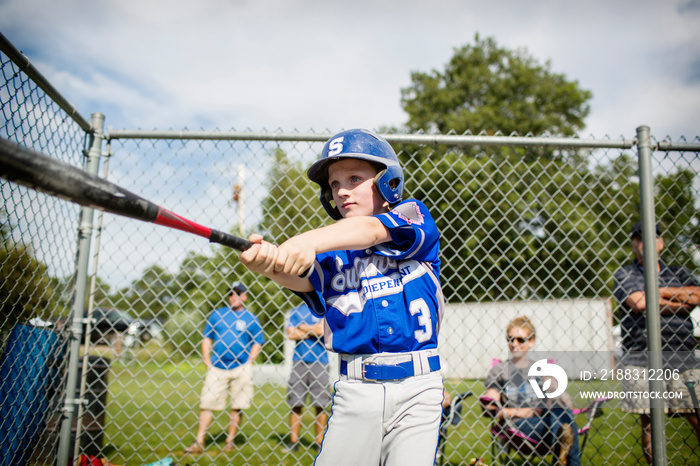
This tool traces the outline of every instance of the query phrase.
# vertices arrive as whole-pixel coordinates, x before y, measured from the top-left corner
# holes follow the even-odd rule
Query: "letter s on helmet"
[[[390,144],[375,133],[362,129],[353,129],[336,134],[327,141],[323,148],[320,159],[311,166],[307,173],[310,180],[321,186],[320,200],[327,213],[334,219],[338,220],[342,217],[336,206],[332,205],[332,193],[328,181],[328,169],[329,165],[343,158],[355,158],[378,164],[384,167],[374,178],[374,184],[382,198],[392,205],[401,202],[404,184],[403,172],[396,154]]]

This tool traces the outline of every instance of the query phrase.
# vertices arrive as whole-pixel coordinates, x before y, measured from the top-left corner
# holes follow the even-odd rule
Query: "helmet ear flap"
[[[381,188],[383,186],[381,186],[383,181],[382,177],[386,174],[386,168],[379,170],[378,173],[374,176],[373,183],[374,185],[382,196],[386,199],[383,195]]]
[[[332,197],[332,192],[328,189],[322,189],[321,191],[320,200],[322,205],[330,217],[335,220],[339,220],[343,218],[338,209],[334,204]]]
[[[393,165],[382,170],[375,175],[374,180],[374,184],[382,197],[391,205],[401,202],[404,184],[403,175],[400,167]]]

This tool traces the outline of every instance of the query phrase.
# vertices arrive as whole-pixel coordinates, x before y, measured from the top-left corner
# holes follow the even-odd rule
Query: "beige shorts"
[[[252,379],[252,364],[247,363],[233,369],[225,370],[210,366],[207,372],[202,390],[201,397],[200,408],[204,410],[220,411],[226,408],[227,395],[230,395],[231,401],[230,406],[231,410],[240,410],[249,408],[252,400],[254,389]]]
[[[659,377],[663,379],[665,389],[661,396],[664,402],[665,413],[694,413],[694,407],[686,381],[695,381],[694,390],[700,400],[700,369],[692,369],[680,372],[664,370],[664,375]],[[640,414],[650,414],[650,396],[630,396],[623,399],[621,405],[623,411]],[[637,379],[627,380],[621,378],[622,389],[629,394],[649,394],[650,390],[648,377],[641,377]],[[647,374],[649,370],[645,367],[625,365],[622,370],[630,370],[632,374]]]

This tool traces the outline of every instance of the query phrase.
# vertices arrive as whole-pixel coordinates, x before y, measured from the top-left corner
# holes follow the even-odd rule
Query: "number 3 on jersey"
[[[430,313],[430,309],[426,302],[421,298],[411,302],[409,310],[412,315],[418,315],[418,323],[424,329],[413,332],[415,337],[418,342],[424,342],[429,340],[432,336],[432,329]]]

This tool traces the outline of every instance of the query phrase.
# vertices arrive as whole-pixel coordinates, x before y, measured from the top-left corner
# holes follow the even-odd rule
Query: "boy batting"
[[[393,149],[384,139],[369,131],[357,129],[339,133],[325,143],[320,159],[308,169],[308,177],[320,186],[322,206],[337,223],[300,234],[277,246],[262,240],[260,235],[251,235],[252,247],[241,254],[240,259],[250,270],[264,275],[299,295],[317,315],[325,317],[324,343],[329,350],[339,353],[340,379],[336,382],[331,414],[315,465],[433,465],[437,448],[443,388],[437,351],[438,331],[444,308],[444,299],[439,280],[439,233],[426,205],[415,199],[402,200],[404,180],[402,168]],[[310,268],[308,279],[300,276]]]

